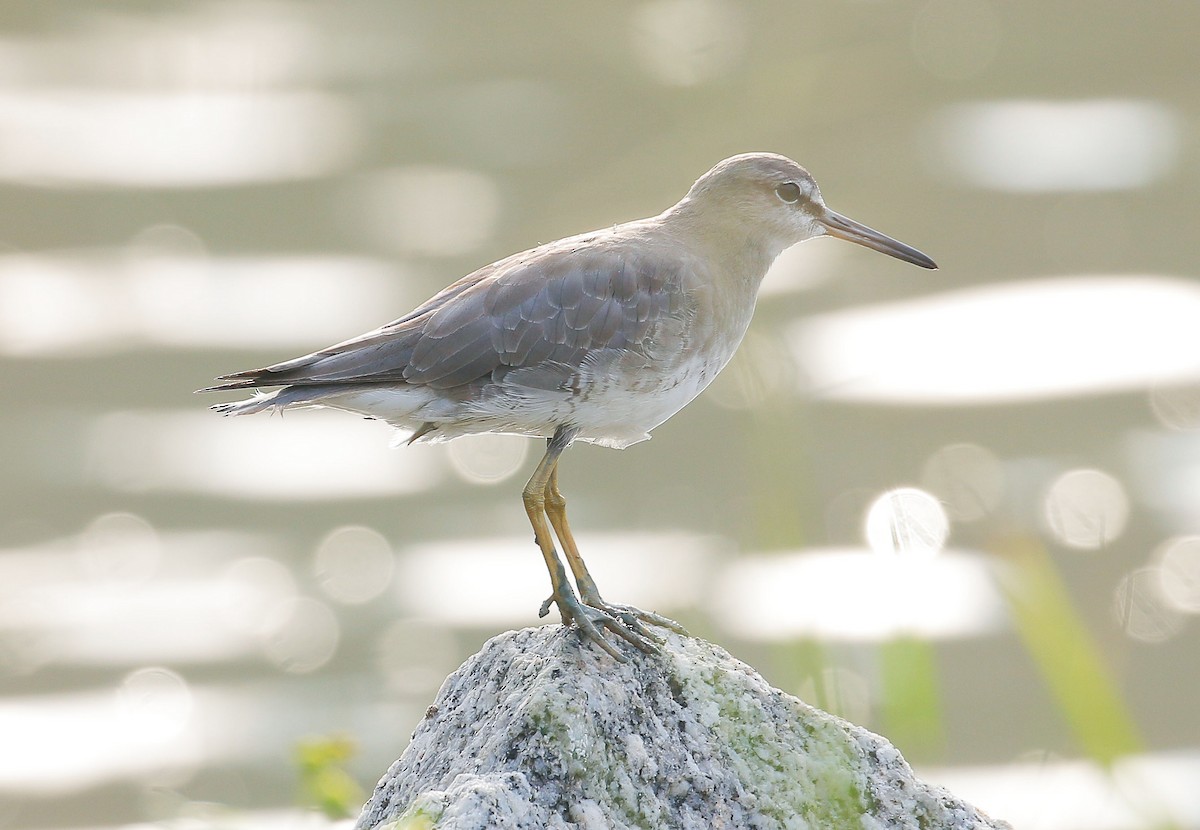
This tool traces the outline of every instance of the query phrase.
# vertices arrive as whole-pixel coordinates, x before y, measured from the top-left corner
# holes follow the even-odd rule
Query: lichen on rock
[[[1005,828],[946,792],[917,780],[897,750],[883,739],[775,689],[749,667],[706,641],[670,634],[657,656],[629,651],[630,661],[621,665],[559,626],[509,632],[493,639],[447,679],[407,750],[380,782],[358,821],[357,830],[630,830],[646,828],[790,830],[904,828],[919,830]]]

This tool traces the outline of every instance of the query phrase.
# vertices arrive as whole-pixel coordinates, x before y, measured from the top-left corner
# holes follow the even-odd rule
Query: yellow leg
[[[572,571],[583,602],[599,607],[604,604],[595,583],[586,567],[568,524],[566,513],[566,502],[558,487],[557,480],[557,462],[551,468],[545,489],[545,512],[562,546],[565,555]]]
[[[617,617],[603,609],[586,606],[580,603],[571,587],[562,563],[557,554],[547,519],[546,493],[560,455],[572,441],[577,433],[572,429],[560,428],[549,441],[546,452],[523,490],[524,505],[535,535],[535,540],[542,553],[550,575],[552,586],[552,595],[543,606],[542,615],[546,613],[551,602],[557,605],[564,625],[576,624],[583,638],[592,641],[617,660],[623,662],[627,659],[613,645],[603,638],[600,628],[607,628],[644,651],[653,651],[653,646],[638,634],[627,629]]]
[[[641,621],[668,628],[686,635],[686,630],[676,622],[666,617],[630,606],[610,604],[601,597],[595,582],[588,570],[571,532],[566,514],[566,501],[558,487],[557,459],[555,459],[546,478],[544,494],[544,510],[561,544],[569,565],[574,575],[580,598],[584,604],[618,618],[643,637],[653,640],[658,639],[641,625]]]

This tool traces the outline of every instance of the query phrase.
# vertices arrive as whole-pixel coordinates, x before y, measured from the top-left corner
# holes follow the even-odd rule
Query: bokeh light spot
[[[1187,613],[1200,613],[1200,536],[1193,535],[1176,538],[1168,541],[1159,549],[1157,558],[1159,565],[1157,570],[1160,580],[1160,589],[1164,600],[1177,610]]]
[[[448,454],[452,468],[464,481],[477,484],[495,484],[509,479],[521,469],[527,455],[531,439],[521,436],[492,434],[462,436],[448,446]]]
[[[359,526],[345,526],[332,531],[318,545],[314,561],[314,571],[318,584],[328,597],[345,604],[362,604],[380,595],[390,583],[395,567],[395,558],[391,546],[383,536],[373,529]]]
[[[1003,283],[944,291],[906,300],[858,306],[809,316],[788,326],[784,334],[810,394],[836,400],[958,406],[1010,401],[1060,400],[1074,396],[1133,391],[1141,393],[1153,382],[1194,384],[1200,375],[1196,354],[1200,353],[1200,286],[1193,280],[1149,274],[1127,275],[1079,274],[1071,276]],[[1021,320],[1020,337],[1013,337],[1013,320]]]
[[[800,551],[734,558],[712,584],[716,587],[706,601],[721,625],[730,631],[755,640],[784,641],[810,637],[828,641],[881,641],[906,636],[935,639],[976,637],[997,631],[1006,625],[1005,605],[997,586],[997,563],[989,557],[952,551],[932,557],[883,556],[860,549],[809,549]]]
[[[193,710],[193,697],[187,682],[173,671],[158,666],[134,670],[122,680],[118,688],[116,702],[119,716],[126,734],[136,742],[155,743],[169,740],[178,736],[187,725]]]
[[[433,487],[441,474],[442,454],[433,447],[407,447],[403,454],[387,452],[388,428],[384,423],[346,417],[345,413],[320,409],[280,418],[257,417],[222,419],[197,407],[189,411],[134,411],[106,413],[93,421],[89,430],[87,475],[106,486],[125,491],[160,490],[182,492],[206,492],[225,499],[317,500],[420,491]]]
[[[381,308],[407,306],[408,275],[394,263],[366,257],[315,252],[301,254],[208,256],[196,235],[178,226],[157,225],[135,236],[127,247],[112,250],[16,252],[0,253],[0,354],[21,357],[96,355],[108,352],[162,346],[179,349],[214,348],[312,347],[314,341],[344,339],[346,332],[379,325]]]
[[[959,104],[945,109],[934,118],[932,139],[926,142],[930,166],[939,174],[952,173],[980,187],[1009,192],[1056,192],[1126,190],[1146,187],[1167,175],[1177,164],[1182,135],[1176,112],[1157,100],[1117,99],[1084,99],[1071,101],[1049,100],[1014,100]]]
[[[146,520],[133,514],[120,512],[105,514],[92,521],[79,537],[78,554],[84,572],[94,578],[109,582],[132,583],[141,582],[151,577],[157,569],[162,553],[159,535]]]
[[[1078,550],[1095,550],[1103,547],[1123,533],[1129,514],[1129,503],[1124,489],[1118,480],[1109,474],[1096,469],[1075,469],[1060,475],[1050,486],[1043,500],[1043,517],[1050,533],[1059,543]]]
[[[945,446],[934,452],[925,463],[922,475],[922,484],[939,499],[951,517],[959,521],[974,521],[984,517],[993,511],[1005,493],[1005,473],[1000,463],[990,451],[976,444],[959,443]]]
[[[211,91],[182,95],[161,91],[94,90],[82,88],[5,91],[0,95],[0,130],[5,136],[5,151],[0,160],[0,180],[34,186],[86,186],[162,188],[204,187],[313,178],[343,170],[357,154],[362,138],[361,119],[354,103],[330,94],[300,91]]]
[[[941,503],[931,493],[915,488],[898,488],[883,493],[868,508],[865,529],[866,543],[877,553],[909,556],[930,557],[942,550],[949,534],[949,520]]]
[[[1121,579],[1114,592],[1113,610],[1118,623],[1128,636],[1136,640],[1149,643],[1164,642],[1179,633],[1183,624],[1183,616],[1165,601],[1161,592],[1162,580],[1157,568],[1141,568],[1128,574]]]

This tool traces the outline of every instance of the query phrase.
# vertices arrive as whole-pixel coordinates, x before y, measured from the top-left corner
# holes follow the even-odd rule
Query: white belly
[[[718,359],[684,361],[676,372],[651,378],[641,376],[630,382],[615,382],[597,386],[582,400],[575,405],[570,420],[580,429],[579,440],[617,448],[622,448],[649,438],[649,432],[667,420],[694,399],[714,379],[729,358],[722,356]]]

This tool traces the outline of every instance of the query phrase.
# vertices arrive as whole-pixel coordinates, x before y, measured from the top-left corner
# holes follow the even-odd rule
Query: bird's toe
[[[609,603],[598,599],[596,601],[585,600],[588,606],[600,609],[615,617],[620,619],[644,637],[661,642],[661,639],[652,634],[645,628],[644,623],[671,630],[684,636],[690,636],[688,631],[676,621],[656,613],[644,610],[633,606]]]
[[[646,630],[635,614],[628,613],[624,608],[606,607],[597,607],[579,602],[574,596],[564,597],[553,595],[542,604],[539,615],[546,616],[552,603],[558,605],[565,625],[575,625],[582,639],[596,645],[619,662],[628,662],[628,658],[605,636],[605,630],[612,633],[645,653],[652,654],[659,652],[656,644],[663,642]]]

